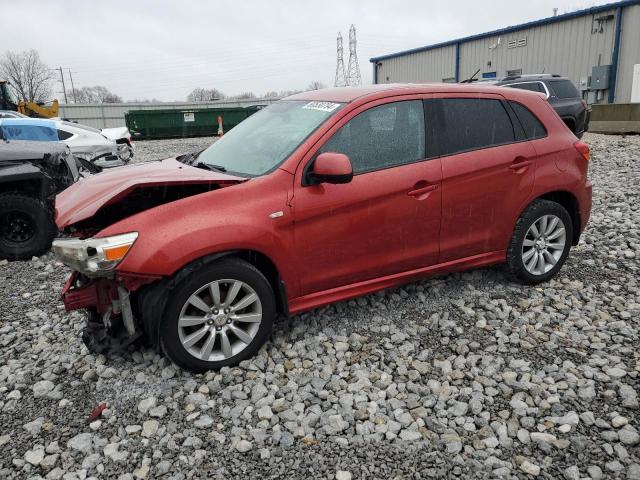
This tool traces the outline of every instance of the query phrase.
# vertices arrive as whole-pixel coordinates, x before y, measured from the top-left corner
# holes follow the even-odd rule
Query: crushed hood
[[[105,207],[119,202],[123,200],[135,191],[157,187],[183,187],[200,185],[217,187],[244,182],[244,178],[194,167],[181,163],[173,158],[163,160],[114,168],[81,180],[65,190],[56,197],[55,206],[57,226],[61,229],[88,219]]]

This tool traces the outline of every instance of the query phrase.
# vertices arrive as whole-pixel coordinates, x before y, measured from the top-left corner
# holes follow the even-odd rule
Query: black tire
[[[507,265],[509,272],[514,279],[524,284],[535,285],[546,281],[553,277],[562,267],[570,250],[573,236],[573,224],[570,216],[563,206],[553,201],[537,199],[528,206],[518,219],[507,252]],[[533,223],[545,215],[554,215],[562,221],[565,231],[565,241],[564,248],[556,264],[547,273],[533,274],[526,269],[523,259],[523,245],[526,235]]]
[[[174,363],[183,368],[195,372],[203,372],[209,370],[216,370],[226,366],[233,366],[255,355],[270,336],[276,314],[276,307],[274,293],[270,283],[260,271],[248,262],[241,259],[230,257],[212,263],[206,264],[183,280],[171,290],[160,328],[160,343],[164,352]],[[252,288],[258,296],[262,310],[262,318],[256,334],[251,342],[239,353],[226,359],[218,361],[205,361],[197,358],[188,352],[180,340],[178,330],[178,321],[182,308],[189,297],[205,285],[216,280],[233,279],[243,282]]]
[[[46,203],[36,198],[17,193],[0,194],[0,258],[15,260],[29,259],[34,256],[39,256],[47,252],[50,248],[57,229],[54,222],[52,209],[48,207]]]

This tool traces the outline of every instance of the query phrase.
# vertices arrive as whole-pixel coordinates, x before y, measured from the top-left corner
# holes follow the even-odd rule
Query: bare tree
[[[52,97],[52,82],[55,77],[54,71],[50,69],[44,64],[36,50],[33,49],[20,52],[15,52],[7,51],[0,60],[0,77],[10,82],[13,86],[18,96],[20,101],[43,102],[47,102]]]
[[[302,92],[302,90],[281,90],[278,96],[281,98],[282,98]]]
[[[215,88],[209,89],[197,87],[192,90],[187,97],[187,101],[191,102],[210,101],[223,99],[226,97],[224,93],[219,90]]]
[[[319,81],[315,80],[314,79],[307,87],[307,91],[314,90],[318,90],[322,89],[327,88],[326,85]]]
[[[92,87],[83,87],[72,90],[70,97],[75,99],[76,103],[122,103],[123,101],[122,97],[109,91],[105,86],[94,86]]]
[[[244,99],[252,99],[256,98],[256,95],[252,92],[243,92],[243,93],[236,95],[230,98],[235,99],[241,100]]]

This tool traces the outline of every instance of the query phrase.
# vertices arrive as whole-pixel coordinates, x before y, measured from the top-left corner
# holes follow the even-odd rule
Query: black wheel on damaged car
[[[29,196],[17,193],[7,193],[0,195],[0,258],[15,260],[29,259],[34,256],[39,256],[49,250],[57,229],[53,220],[51,209],[42,201]]]
[[[573,226],[571,218],[564,206],[549,200],[537,199],[528,206],[518,219],[507,252],[507,266],[512,276],[517,280],[525,284],[534,285],[547,281],[557,273],[564,263],[571,247],[573,236]]]
[[[197,372],[232,366],[255,355],[269,337],[276,314],[274,293],[269,282],[261,272],[248,262],[237,258],[225,258],[219,261],[206,264],[183,280],[172,290],[164,313],[160,331],[160,342],[165,353],[180,367]]]

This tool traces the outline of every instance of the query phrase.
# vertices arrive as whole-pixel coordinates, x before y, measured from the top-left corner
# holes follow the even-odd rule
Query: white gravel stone
[[[243,439],[238,441],[235,446],[235,449],[241,453],[245,453],[251,450],[253,446],[251,442],[248,441]]]
[[[526,460],[520,465],[520,469],[524,472],[528,474],[533,476],[537,476],[540,474],[541,468],[537,465],[532,463],[527,460]]]
[[[48,380],[43,380],[34,384],[32,388],[34,397],[37,398],[43,397],[53,390],[55,386],[54,383]]]
[[[71,438],[67,443],[67,447],[74,450],[87,454],[92,450],[93,446],[93,433],[81,433]]]

